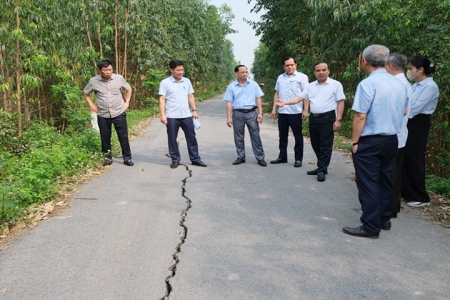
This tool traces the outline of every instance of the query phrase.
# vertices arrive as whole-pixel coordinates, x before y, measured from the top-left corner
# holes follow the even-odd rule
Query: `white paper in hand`
[[[193,123],[196,130],[197,128],[197,130],[201,128],[201,124],[198,119],[197,117],[197,119],[193,119]]]

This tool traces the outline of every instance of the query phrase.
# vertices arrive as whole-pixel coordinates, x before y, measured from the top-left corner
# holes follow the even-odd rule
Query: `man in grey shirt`
[[[134,164],[131,159],[131,152],[128,135],[128,131],[125,111],[128,109],[132,92],[132,88],[121,75],[114,74],[111,61],[107,60],[100,60],[97,65],[101,74],[91,78],[84,89],[83,94],[89,106],[91,112],[97,113],[97,119],[101,137],[102,151],[105,156],[104,166],[113,164],[111,148],[111,125],[114,124],[122,151],[122,155],[124,160],[124,164],[128,166],[133,166]],[[90,96],[90,95],[93,91],[95,95],[95,105]]]

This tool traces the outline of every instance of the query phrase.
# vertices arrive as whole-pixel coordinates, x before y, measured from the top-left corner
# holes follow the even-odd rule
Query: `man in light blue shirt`
[[[201,161],[198,151],[198,145],[194,128],[193,119],[197,119],[198,117],[192,84],[188,78],[184,77],[184,63],[179,60],[171,60],[169,65],[171,76],[161,81],[159,89],[160,120],[167,128],[169,152],[172,162],[170,166],[172,169],[177,168],[180,162],[181,158],[178,146],[177,139],[178,132],[180,127],[184,132],[188,148],[189,157],[193,165],[204,167],[208,166]]]
[[[303,103],[296,103],[292,105],[283,106],[278,108],[278,119],[279,143],[279,153],[277,159],[270,161],[271,164],[287,163],[288,159],[287,148],[288,144],[289,128],[291,128],[295,140],[294,149],[294,167],[301,167],[303,158],[304,144],[302,130],[302,117]],[[276,120],[276,110],[277,108],[276,101],[280,99],[284,101],[299,96],[309,83],[307,75],[297,71],[297,64],[295,58],[288,56],[283,59],[283,67],[286,73],[279,75],[276,82],[272,113],[270,115],[272,119]]]
[[[398,145],[397,135],[400,131],[401,126],[408,99],[407,90],[404,84],[397,78],[388,73],[384,67],[389,57],[389,49],[381,45],[371,45],[363,51],[362,68],[369,76],[360,83],[357,88],[353,105],[354,115],[352,137],[352,154],[358,191],[358,195],[362,210],[361,221],[363,225],[355,228],[347,227],[343,228],[344,233],[355,236],[370,238],[378,238],[381,229],[390,230],[392,226],[390,222],[394,189],[392,181],[392,176]]]
[[[227,127],[233,127],[234,139],[238,157],[233,163],[233,165],[238,165],[246,162],[244,137],[245,131],[245,126],[247,126],[250,136],[253,152],[259,165],[264,167],[268,164],[264,161],[265,156],[260,136],[260,131],[259,124],[263,122],[262,105],[261,97],[264,95],[261,89],[257,83],[248,79],[248,68],[243,65],[239,65],[234,68],[237,80],[233,82],[227,87],[223,100],[227,102]]]

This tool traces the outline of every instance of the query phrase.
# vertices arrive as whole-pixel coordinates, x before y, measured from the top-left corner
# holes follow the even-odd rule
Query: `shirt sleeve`
[[[165,82],[164,80],[160,82],[159,88],[158,95],[166,96],[167,91],[167,87]]]
[[[226,89],[223,99],[225,101],[229,101],[227,102],[233,101],[233,93],[231,85],[229,85]]]
[[[417,96],[413,95],[413,99],[411,111],[411,116],[414,116],[421,113],[428,104],[435,98],[438,93],[439,95],[439,90],[437,86],[435,85],[426,85],[420,92]]]
[[[83,92],[86,95],[90,95],[93,91],[92,79],[90,79],[88,83],[84,89]]]
[[[358,86],[355,94],[355,98],[353,103],[352,110],[356,111],[357,112],[366,114],[369,110],[373,100],[374,95],[372,87],[363,81]]]
[[[345,99],[345,95],[344,93],[342,84],[339,82],[337,82],[336,85],[336,97],[335,101],[337,102],[341,100]]]

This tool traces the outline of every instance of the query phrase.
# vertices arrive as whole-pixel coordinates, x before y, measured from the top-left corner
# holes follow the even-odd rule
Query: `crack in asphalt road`
[[[176,275],[178,263],[180,262],[178,255],[181,251],[181,246],[185,243],[186,237],[187,239],[188,228],[185,224],[187,213],[191,207],[192,202],[186,195],[186,183],[188,178],[192,177],[192,172],[187,165],[181,164],[179,166],[184,166],[188,172],[188,176],[182,180],[181,191],[181,195],[186,201],[186,208],[181,212],[181,216],[179,225],[183,228],[183,231],[180,238],[180,242],[175,246],[175,252],[171,255],[174,261],[172,265],[168,269],[171,273],[165,278],[166,290],[165,295],[158,300],[167,300],[173,290],[170,280]]]

